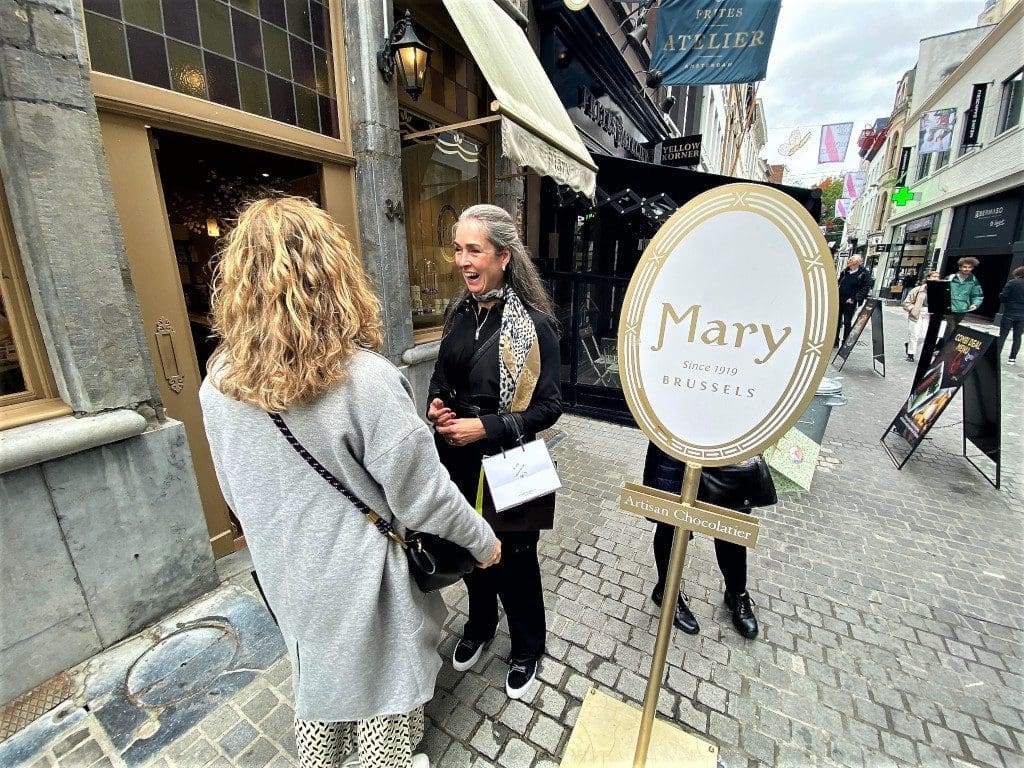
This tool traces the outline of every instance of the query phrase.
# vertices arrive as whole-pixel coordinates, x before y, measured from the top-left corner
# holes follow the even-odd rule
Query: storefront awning
[[[490,107],[501,115],[503,151],[514,161],[592,198],[595,190],[597,168],[522,30],[498,5],[490,0],[444,0],[444,4],[496,98]]]

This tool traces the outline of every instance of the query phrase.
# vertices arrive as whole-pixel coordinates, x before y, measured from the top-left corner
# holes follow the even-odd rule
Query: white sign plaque
[[[787,194],[767,186],[739,183],[713,189],[689,201],[664,224],[645,250],[626,292],[619,329],[619,366],[627,403],[639,426],[655,444],[678,459],[708,466],[732,464],[758,453],[782,436],[798,419],[814,395],[827,364],[835,334],[838,305],[836,275],[829,250],[812,216]]]

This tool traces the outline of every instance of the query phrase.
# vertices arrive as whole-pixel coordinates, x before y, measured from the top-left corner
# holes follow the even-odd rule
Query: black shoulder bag
[[[439,536],[425,532],[407,531],[404,539],[396,532],[390,522],[382,518],[350,491],[305,448],[292,433],[279,414],[269,413],[270,417],[295,451],[322,477],[356,507],[379,532],[402,547],[407,557],[410,572],[419,588],[424,592],[430,592],[454,584],[476,567],[476,560],[468,550]]]

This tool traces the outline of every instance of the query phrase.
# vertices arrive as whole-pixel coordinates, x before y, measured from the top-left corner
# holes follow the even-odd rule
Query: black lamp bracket
[[[412,21],[411,12],[406,10],[404,16],[396,21],[388,34],[383,47],[377,52],[378,67],[385,81],[390,84],[395,72],[394,44],[401,40]]]

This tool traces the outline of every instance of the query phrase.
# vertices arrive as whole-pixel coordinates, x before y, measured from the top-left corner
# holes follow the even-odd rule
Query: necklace
[[[481,321],[481,314],[478,308],[474,314],[474,318],[476,322],[475,340],[478,341],[482,326],[485,324],[491,308],[489,307],[483,310],[483,318]]]

